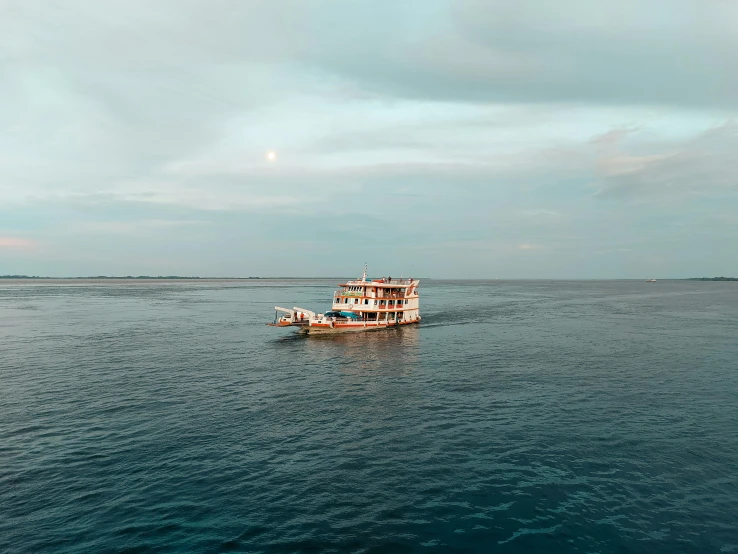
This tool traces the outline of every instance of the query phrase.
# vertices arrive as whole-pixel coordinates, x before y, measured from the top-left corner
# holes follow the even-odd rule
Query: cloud
[[[618,144],[629,135],[637,132],[638,128],[619,128],[610,130],[591,139],[592,144],[605,148],[609,148]]]
[[[534,217],[559,218],[563,215],[559,212],[553,210],[537,209],[529,209],[521,211],[522,215]]]
[[[690,197],[712,197],[738,194],[738,124],[732,120],[680,143],[651,145],[666,151],[654,153],[628,153],[617,147],[611,152],[599,158],[597,163],[598,183],[598,196],[604,198],[631,198],[649,200],[659,199],[680,200]],[[620,137],[612,145],[619,146]]]
[[[170,231],[182,234],[186,233],[191,236],[193,231],[198,231],[203,225],[212,225],[212,222],[200,220],[182,220],[170,219],[150,220],[138,218],[134,221],[118,221],[114,220],[98,221],[77,221],[66,226],[62,234],[120,235],[150,237],[165,234]]]
[[[122,192],[128,182],[150,176],[169,162],[194,157],[218,144],[230,122],[238,118],[248,126],[247,115],[279,102],[292,90],[309,88],[299,69],[284,71],[269,65],[249,38],[252,34],[236,29],[240,23],[254,15],[243,4],[217,3],[220,9],[201,2],[163,2],[155,8],[141,1],[100,4],[75,1],[29,3],[10,0],[0,5],[0,180],[0,200],[21,200],[37,195],[80,193]],[[263,157],[263,143],[251,146],[257,157]]]
[[[570,0],[553,3],[547,0],[526,0],[512,4],[504,0],[473,0],[437,4],[413,5],[426,25],[409,32],[405,24],[394,24],[403,14],[386,7],[355,29],[357,37],[340,50],[319,49],[306,59],[370,91],[391,97],[474,102],[547,102],[637,105],[670,105],[738,108],[738,76],[733,69],[738,63],[738,8],[734,3],[696,0],[655,0],[647,5],[635,0],[613,3]],[[348,17],[350,3],[336,9],[337,18]],[[333,43],[330,32],[325,38]]]
[[[82,259],[94,274],[106,263],[127,274],[127,265],[149,260],[145,273],[201,273],[204,266],[225,274],[265,274],[300,254],[300,267],[314,274],[342,271],[346,252],[361,250],[376,264],[396,264],[398,241],[409,246],[417,270],[453,267],[462,277],[508,267],[513,274],[545,275],[548,270],[587,275],[575,266],[594,252],[637,252],[695,240],[693,251],[718,250],[735,233],[737,141],[729,120],[738,110],[738,6],[714,0],[595,1],[409,0],[403,2],[184,0],[0,1],[0,235],[38,239],[53,267],[73,267]],[[271,148],[279,155],[273,164],[263,158]],[[605,271],[600,259],[589,274]],[[534,257],[518,252],[539,248]]]
[[[37,244],[34,240],[12,237],[0,237],[0,248],[28,249],[35,247]]]

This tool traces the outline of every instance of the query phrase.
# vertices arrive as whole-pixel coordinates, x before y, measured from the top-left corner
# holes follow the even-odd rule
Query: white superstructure
[[[291,309],[275,307],[276,311],[286,313],[283,317],[275,320],[272,326],[299,326],[306,332],[323,332],[372,330],[420,322],[418,280],[410,278],[393,279],[389,277],[377,279],[367,279],[366,267],[361,278],[337,285],[341,287],[333,293],[332,309],[324,314],[319,314],[297,307]]]

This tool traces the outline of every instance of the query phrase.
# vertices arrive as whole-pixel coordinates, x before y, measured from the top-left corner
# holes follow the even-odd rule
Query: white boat
[[[340,289],[334,292],[332,309],[321,314],[300,307],[286,308],[275,306],[275,321],[266,325],[277,327],[298,327],[304,333],[326,333],[379,330],[417,323],[421,320],[419,312],[419,280],[410,278],[404,279],[392,279],[391,277],[369,280],[365,266],[364,272],[361,278],[338,285]],[[280,312],[285,314],[278,318]]]
[[[650,279],[647,279],[646,282],[653,283],[657,282],[656,281],[656,279],[652,279],[654,278]]]

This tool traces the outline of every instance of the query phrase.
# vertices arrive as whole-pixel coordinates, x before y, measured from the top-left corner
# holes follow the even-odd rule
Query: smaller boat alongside
[[[414,324],[420,322],[419,305],[419,280],[410,278],[406,279],[392,279],[391,277],[369,280],[365,268],[362,277],[339,285],[340,289],[334,292],[332,309],[321,314],[296,306],[291,309],[275,306],[275,320],[267,325],[275,327],[298,327],[302,333],[329,333],[355,331],[366,331],[393,328],[403,325]]]
[[[651,283],[655,283],[656,281],[656,279],[652,279],[654,278],[650,279],[647,279],[646,282]]]

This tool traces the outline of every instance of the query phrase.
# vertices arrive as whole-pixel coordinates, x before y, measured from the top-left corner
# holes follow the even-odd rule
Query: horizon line
[[[0,275],[0,279],[31,280],[304,280],[353,279],[349,277],[333,276],[309,276],[305,277],[289,276],[251,276],[245,277],[213,276],[146,275],[108,276],[104,275],[86,276],[45,276],[14,274]],[[494,278],[485,277],[460,279],[439,277],[434,278],[428,277],[418,277],[418,280],[480,281],[575,281],[648,280],[644,278],[630,277],[600,277],[584,278],[540,277],[536,278],[528,277]],[[663,277],[656,280],[738,280],[738,277],[715,276],[717,277]]]

